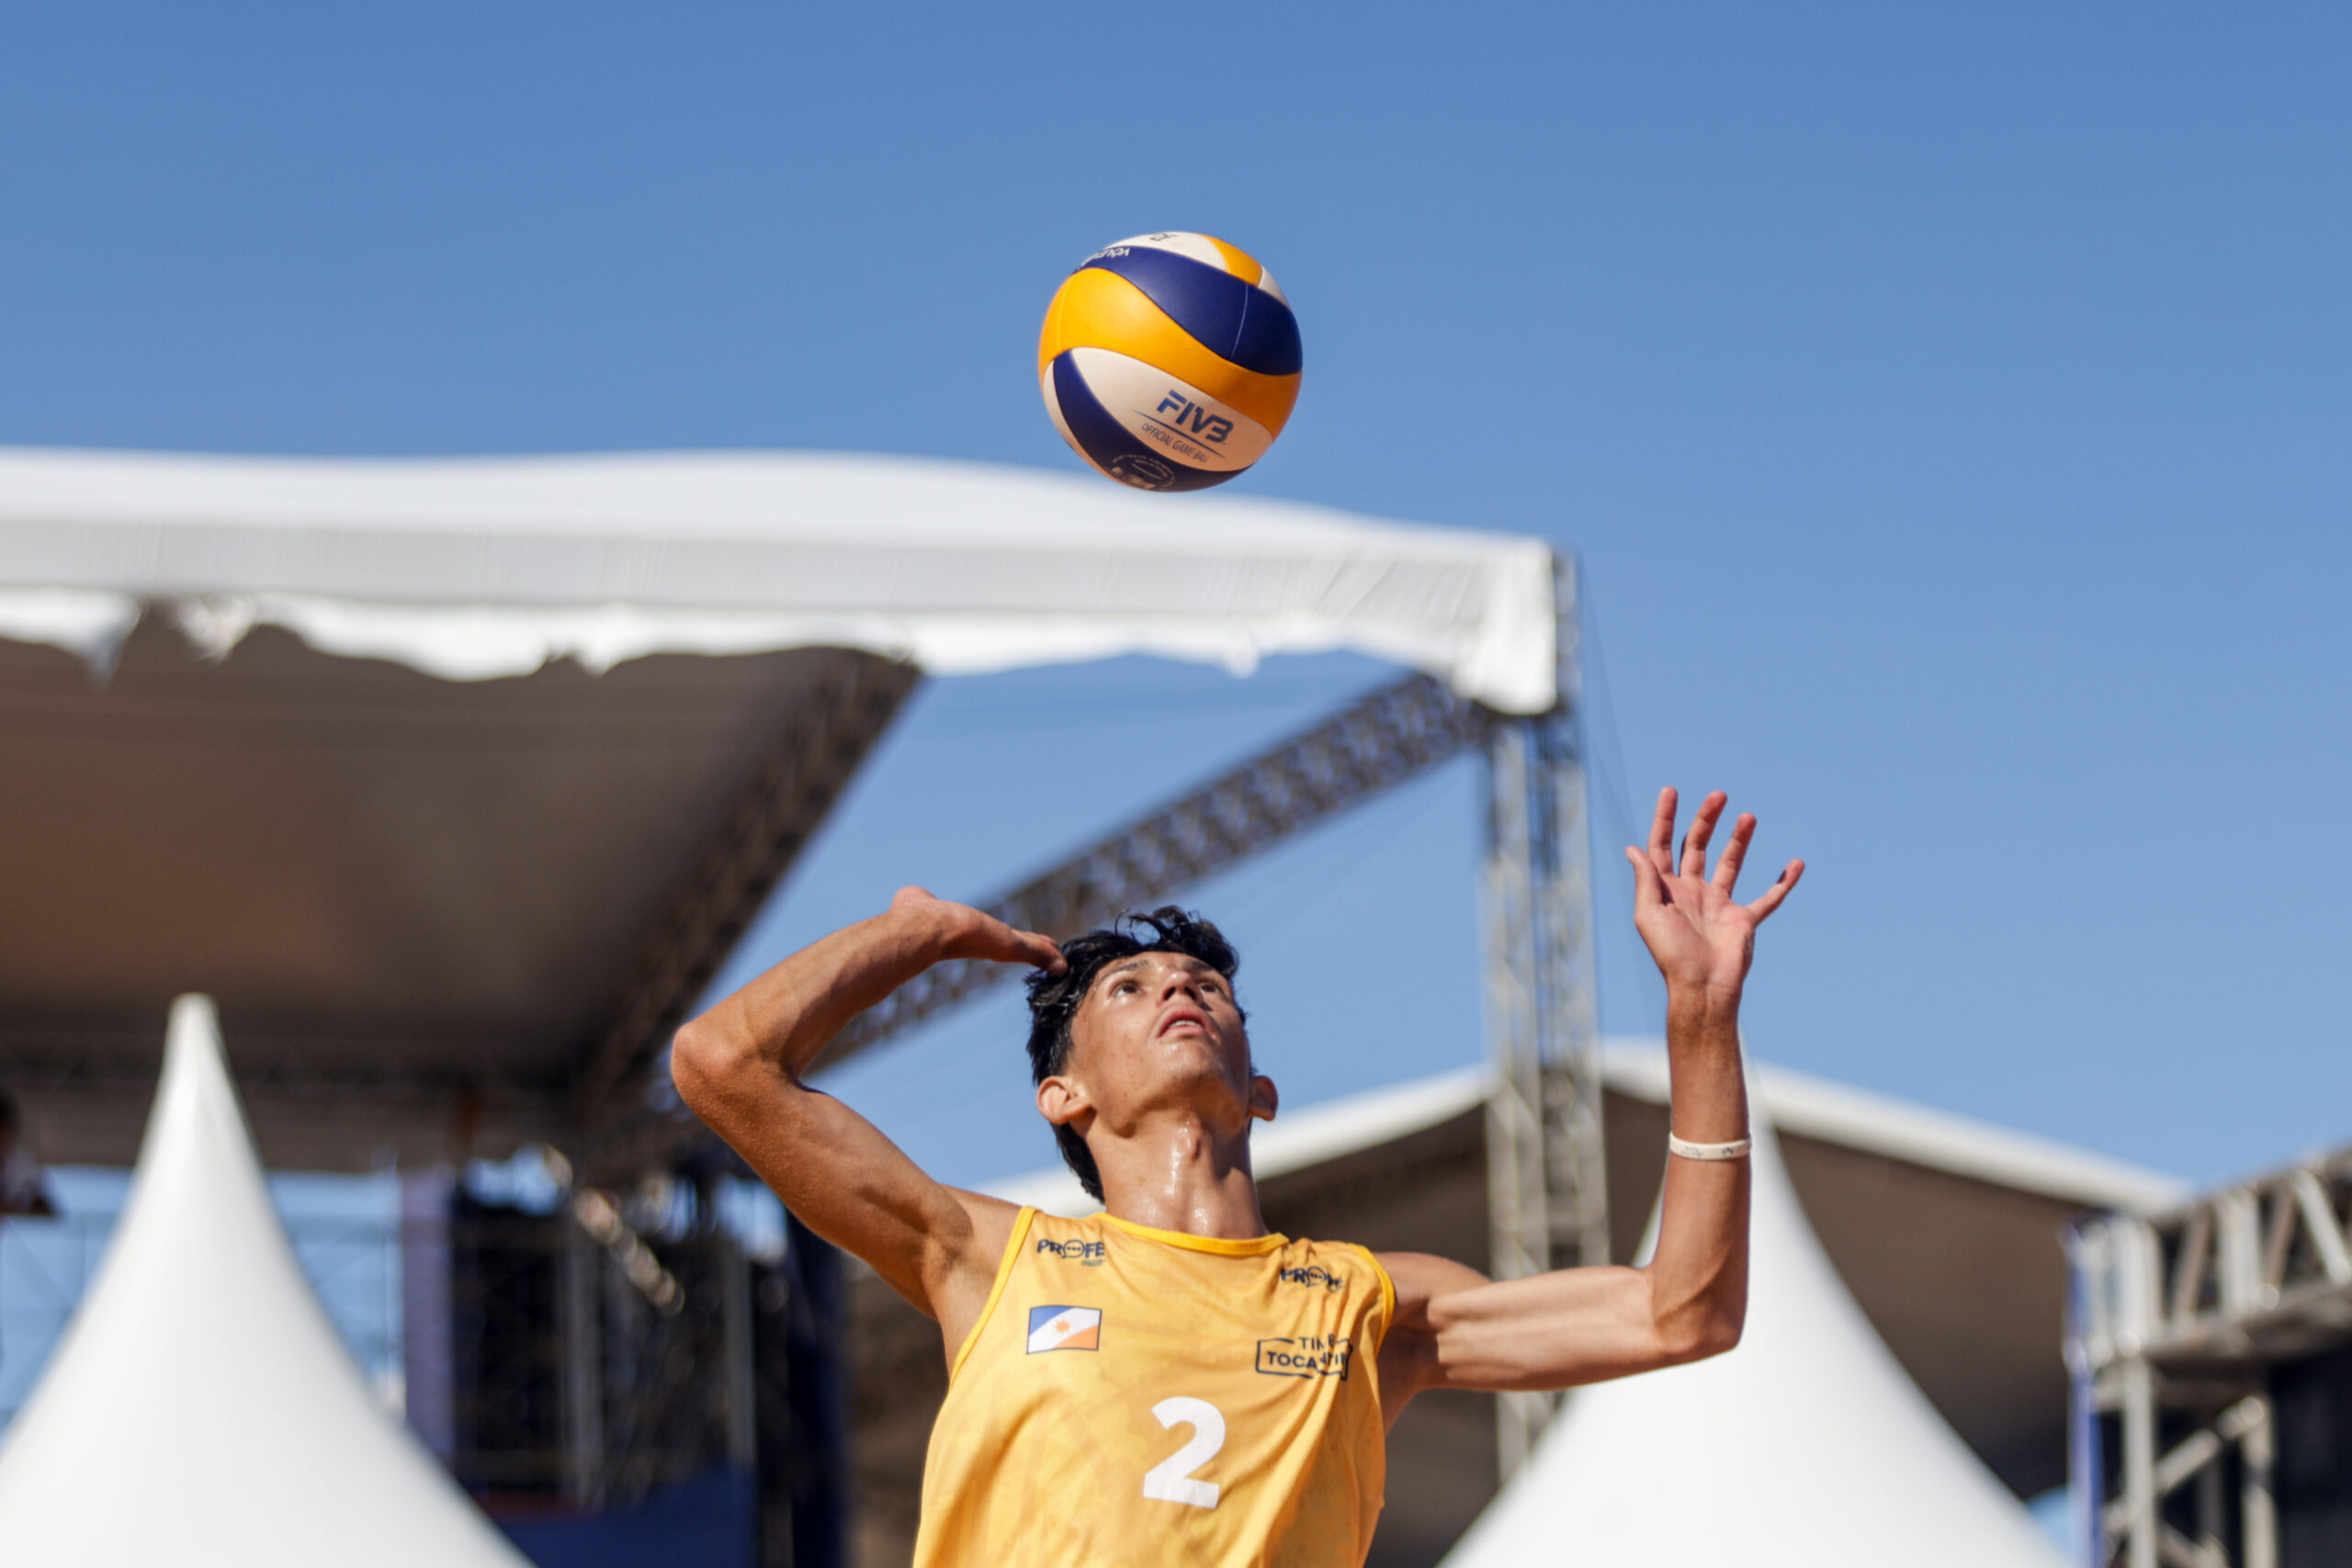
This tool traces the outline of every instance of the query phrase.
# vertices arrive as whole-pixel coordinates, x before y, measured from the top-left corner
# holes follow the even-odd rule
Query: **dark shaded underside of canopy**
[[[0,641],[0,1078],[23,1102],[41,1153],[54,1162],[130,1163],[159,1065],[167,1005],[182,990],[213,994],[264,1158],[274,1167],[362,1169],[393,1150],[405,1161],[497,1153],[521,1140],[577,1131],[586,1077],[624,1013],[648,1018],[647,986],[689,987],[715,964],[847,773],[800,781],[795,799],[763,802],[814,716],[850,767],[886,725],[914,673],[870,655],[821,649],[721,658],[649,656],[594,676],[566,661],[521,678],[453,683],[384,661],[328,657],[266,626],[212,663],[160,615],[148,615],[103,683],[72,655],[46,647]],[[761,860],[731,869],[731,908],[710,919],[712,865]]]

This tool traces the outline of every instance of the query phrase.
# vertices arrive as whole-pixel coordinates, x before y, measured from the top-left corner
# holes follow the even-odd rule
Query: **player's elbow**
[[[1734,1312],[1711,1314],[1702,1326],[1690,1337],[1688,1347],[1690,1360],[1703,1359],[1729,1352],[1740,1343],[1744,1330],[1744,1314]]]
[[[1658,1352],[1663,1365],[1685,1364],[1724,1354],[1738,1346],[1744,1330],[1745,1301],[1735,1303],[1693,1302],[1675,1312],[1663,1315],[1657,1324]]]
[[[746,1053],[711,1026],[707,1019],[698,1019],[683,1025],[673,1037],[670,1057],[671,1077],[682,1101],[698,1115],[703,1115],[723,1093],[725,1085],[741,1072]]]

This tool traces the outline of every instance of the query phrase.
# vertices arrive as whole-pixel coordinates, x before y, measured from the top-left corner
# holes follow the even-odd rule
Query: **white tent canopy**
[[[866,649],[950,675],[1140,652],[1250,668],[1264,654],[1351,649],[1419,668],[1504,712],[1543,712],[1556,694],[1553,555],[1540,540],[1374,522],[1312,505],[1239,498],[1147,497],[1091,479],[927,459],[794,453],[689,454],[429,460],[288,459],[0,448],[0,637],[65,646],[102,664],[148,602],[171,604],[184,629],[224,652],[254,624],[282,625],[324,653],[389,659],[450,680],[524,674],[564,654],[594,670],[652,652],[740,653],[819,646]]]
[[[237,1033],[244,1106],[268,1159],[304,1169],[363,1167],[384,1146],[413,1162],[501,1152],[537,1138],[584,1147],[647,1081],[659,1043],[827,818],[922,673],[949,675],[1125,654],[1172,656],[1245,671],[1265,655],[1347,649],[1419,669],[1497,710],[1542,712],[1555,701],[1563,575],[1544,541],[1382,523],[1312,506],[1228,496],[1145,496],[1099,478],[900,457],[759,452],[359,461],[0,448],[0,1057],[51,1158],[118,1164],[130,1158],[155,1067],[149,1017],[193,983],[216,996]]]
[[[1760,1114],[1789,1133],[2025,1192],[2046,1194],[2075,1205],[2152,1213],[2187,1201],[2192,1189],[2177,1179],[2076,1147],[1750,1059],[1747,1068],[1748,1089]],[[1493,1090],[1493,1069],[1484,1064],[1379,1088],[1291,1111],[1252,1131],[1252,1171],[1261,1179],[1282,1176],[1435,1125],[1483,1103]],[[1607,1089],[1662,1105],[1668,1100],[1668,1064],[1663,1039],[1619,1037],[1602,1043],[1602,1077]],[[1057,1165],[998,1178],[981,1188],[993,1196],[1068,1216],[1099,1212],[1066,1167]]]
[[[1743,1343],[1722,1358],[1575,1392],[1524,1466],[1444,1562],[1452,1568],[1530,1568],[1553,1563],[1604,1568],[1692,1568],[1730,1562],[1758,1568],[2058,1568],[2064,1560],[1908,1380],[1846,1290],[1805,1220],[1759,1106],[1756,1107],[1750,1298]]]
[[[38,1388],[0,1446],[0,1562],[178,1568],[527,1568],[413,1437],[379,1409],[302,1276],[273,1210],[221,1058],[217,1022],[208,999],[187,996],[174,1009],[164,1071],[128,1205],[103,1268]]]

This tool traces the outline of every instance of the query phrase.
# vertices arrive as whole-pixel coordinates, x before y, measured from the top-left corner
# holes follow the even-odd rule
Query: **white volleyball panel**
[[[1263,425],[1190,384],[1140,360],[1105,349],[1080,346],[1068,353],[1087,386],[1110,416],[1135,437],[1183,466],[1211,472],[1235,472],[1258,461],[1274,437]]]
[[[1183,231],[1164,231],[1130,237],[1114,243],[1096,254],[1122,249],[1148,248],[1166,251],[1183,255],[1223,272],[1230,271],[1224,254],[1211,240],[1201,234]]]

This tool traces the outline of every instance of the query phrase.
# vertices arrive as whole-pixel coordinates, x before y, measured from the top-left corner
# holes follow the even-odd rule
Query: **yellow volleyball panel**
[[[1038,373],[1066,350],[1080,347],[1102,348],[1150,364],[1250,417],[1272,435],[1280,434],[1295,404],[1301,376],[1267,376],[1234,365],[1198,343],[1128,280],[1095,267],[1073,273],[1057,292],[1046,314],[1039,348]]]
[[[1244,282],[1254,285],[1260,283],[1263,276],[1263,267],[1258,261],[1238,248],[1213,236],[1202,235],[1223,257],[1227,271]]]

